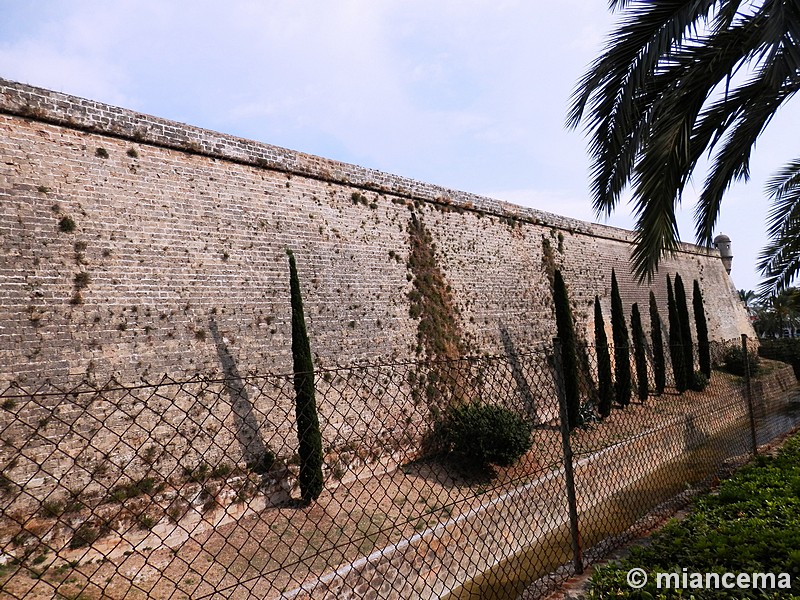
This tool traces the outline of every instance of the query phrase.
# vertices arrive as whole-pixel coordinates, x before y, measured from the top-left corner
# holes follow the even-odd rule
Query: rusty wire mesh
[[[111,381],[101,387],[85,382],[66,388],[45,383],[33,389],[12,384],[0,393],[0,590],[8,598],[309,598],[364,597],[535,598],[574,571],[573,548],[567,506],[553,351],[544,351],[449,361],[401,363],[320,370],[314,374],[324,458],[324,492],[311,504],[300,503],[297,485],[299,463],[292,375],[205,377],[132,385]],[[715,370],[706,389],[676,394],[670,374],[664,395],[635,399],[603,421],[592,419],[596,397],[596,352],[590,346],[581,350],[580,387],[586,425],[571,432],[581,542],[587,562],[647,525],[642,517],[712,482],[722,468],[753,451],[746,378]],[[477,400],[510,410],[528,425],[531,447],[514,465],[482,467],[445,454],[434,433],[447,407]],[[796,419],[785,407],[795,385],[776,362],[749,386],[759,444],[790,430]],[[715,365],[720,365],[729,345],[714,348]]]

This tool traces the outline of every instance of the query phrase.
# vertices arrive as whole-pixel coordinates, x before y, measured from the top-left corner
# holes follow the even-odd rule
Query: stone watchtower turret
[[[715,237],[713,241],[714,247],[718,249],[720,254],[720,257],[728,274],[730,274],[731,271],[733,255],[731,247],[731,238],[723,233],[721,233]]]

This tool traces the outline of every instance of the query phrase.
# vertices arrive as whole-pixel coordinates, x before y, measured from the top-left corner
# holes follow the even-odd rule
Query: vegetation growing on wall
[[[568,429],[573,430],[579,423],[579,416],[580,410],[578,365],[573,317],[566,286],[560,271],[555,269],[553,291],[557,330],[561,345],[561,360],[564,382],[564,389],[567,411]]]
[[[458,363],[451,362],[465,355],[465,351],[458,319],[459,315],[451,290],[437,261],[432,237],[421,219],[412,211],[409,226],[410,249],[408,263],[410,279],[413,289],[409,292],[410,316],[418,321],[416,354],[432,361],[427,372],[417,374],[414,384],[418,390],[424,390],[424,394],[435,420],[441,418],[441,411],[454,403],[463,402],[465,384],[458,370]]]
[[[599,296],[596,294],[594,305],[594,329],[597,357],[598,379],[598,394],[599,398],[598,407],[598,412],[602,418],[609,417],[614,397],[614,392],[611,363],[607,336],[605,330],[605,325],[602,313]]]
[[[463,353],[462,339],[458,319],[458,312],[450,289],[436,259],[435,248],[432,238],[421,219],[413,211],[409,225],[410,251],[408,266],[411,273],[413,289],[409,294],[411,317],[418,320],[417,355],[425,354],[430,359],[452,359],[460,357]]]
[[[556,268],[555,256],[554,251],[549,239],[542,233],[542,267],[551,285],[554,283],[554,275]]]
[[[73,232],[76,228],[76,223],[71,217],[67,216],[63,216],[59,221],[59,230],[65,233],[69,233]]]
[[[654,293],[651,289],[649,296],[649,307],[651,331],[651,336],[655,390],[658,395],[663,394],[666,383],[666,368],[663,344],[663,337],[660,317]]]
[[[614,269],[612,269],[611,286],[612,318],[612,335],[614,347],[615,363],[615,395],[617,403],[623,407],[629,405],[631,394],[631,380],[630,359],[629,338],[623,306]]]
[[[291,251],[286,251],[289,257],[292,322],[292,346],[295,398],[295,406],[299,448],[298,452],[300,463],[299,481],[302,501],[310,502],[318,498],[323,488],[322,457],[322,442],[315,397],[315,387],[312,356],[305,322],[303,304],[295,258]]]

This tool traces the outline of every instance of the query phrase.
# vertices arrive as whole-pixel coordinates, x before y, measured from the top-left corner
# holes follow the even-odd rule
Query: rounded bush
[[[529,425],[518,415],[509,409],[499,406],[489,405],[477,401],[449,408],[436,426],[436,434],[446,452],[454,455],[472,464],[467,466],[481,467],[493,464],[505,467],[513,464],[530,449],[532,443]]]
[[[727,349],[723,356],[723,369],[728,372],[735,375],[741,376],[745,376],[745,354],[743,349],[739,346],[735,346]],[[760,360],[756,351],[748,351],[747,356],[750,367],[750,375],[755,376],[759,369],[759,364]]]
[[[694,372],[690,387],[691,390],[699,392],[703,391],[708,385],[710,379],[701,371],[699,370]]]

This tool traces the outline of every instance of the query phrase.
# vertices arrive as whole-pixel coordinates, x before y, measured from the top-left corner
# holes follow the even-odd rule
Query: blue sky
[[[577,80],[601,50],[614,21],[605,1],[565,0],[556,3],[537,0],[373,0],[306,1],[232,0],[223,3],[201,0],[125,0],[99,2],[95,0],[0,0],[0,76],[228,133],[570,216],[630,228],[634,221],[624,205],[608,221],[593,216],[588,193],[589,162],[583,133],[564,128],[569,96]],[[750,184],[734,186],[724,203],[719,228],[734,240],[734,282],[738,288],[756,289],[755,260],[764,240],[766,205],[762,190],[769,175],[791,159],[800,120],[800,105],[792,106],[775,118],[755,150]],[[693,241],[691,212],[704,175],[699,172],[685,194],[679,221],[682,240]]]

